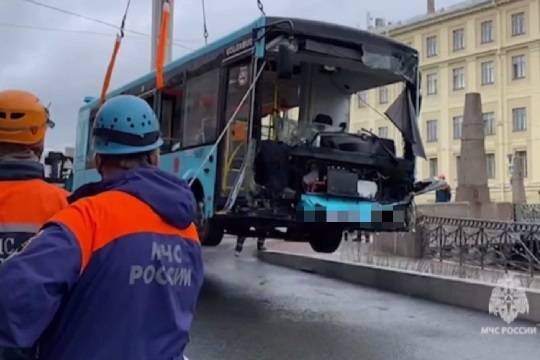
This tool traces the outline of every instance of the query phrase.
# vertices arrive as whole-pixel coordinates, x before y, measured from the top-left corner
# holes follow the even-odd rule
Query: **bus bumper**
[[[340,198],[325,196],[305,194],[301,198],[300,202],[297,207],[297,222],[304,223],[320,223],[339,224],[346,228],[363,230],[384,231],[398,231],[408,229],[407,218],[407,213],[410,205],[410,201],[388,204],[384,204],[354,199]]]

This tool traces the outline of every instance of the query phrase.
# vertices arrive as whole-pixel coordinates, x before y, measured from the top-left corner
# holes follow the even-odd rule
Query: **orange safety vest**
[[[34,179],[30,180],[14,180],[0,181],[0,264],[9,256],[19,251],[23,243],[29,238],[39,231],[40,227],[50,218],[68,205],[67,199],[68,193],[64,190],[58,187],[51,185],[40,179]]]

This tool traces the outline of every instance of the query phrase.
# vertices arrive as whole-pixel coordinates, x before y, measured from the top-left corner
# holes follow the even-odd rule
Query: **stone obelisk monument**
[[[456,195],[456,202],[469,202],[473,206],[478,206],[482,204],[490,202],[490,198],[487,175],[487,168],[484,141],[485,136],[482,115],[481,97],[479,93],[467,93],[465,99],[465,104],[461,144],[461,152],[458,173],[458,185]]]
[[[511,185],[512,187],[512,200],[513,204],[526,204],[526,196],[524,182],[523,159],[516,153],[513,158],[512,165]]]

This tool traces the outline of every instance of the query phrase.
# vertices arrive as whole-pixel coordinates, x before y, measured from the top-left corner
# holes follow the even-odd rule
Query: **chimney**
[[[427,13],[430,14],[434,14],[435,12],[435,0],[427,0]]]
[[[382,28],[386,26],[386,22],[384,18],[375,18],[375,28],[378,29]]]

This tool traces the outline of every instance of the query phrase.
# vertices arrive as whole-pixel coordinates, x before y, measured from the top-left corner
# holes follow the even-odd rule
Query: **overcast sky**
[[[59,149],[74,144],[78,111],[85,96],[96,96],[99,92],[114,40],[115,30],[103,25],[41,7],[22,0],[0,0],[0,89],[27,89],[36,93],[46,104],[51,103],[51,114],[58,126],[48,134],[48,147]],[[391,21],[402,20],[425,12],[427,0],[264,0],[266,14],[309,18],[365,28],[367,11],[374,17],[383,17]],[[259,15],[255,0],[206,0],[210,40],[218,38],[250,22]],[[117,87],[149,71],[150,53],[150,42],[148,36],[128,35],[124,40],[113,78],[111,88]],[[187,48],[194,49],[202,45],[202,13],[200,0],[176,0],[174,38]],[[127,0],[36,0],[44,3],[109,22],[119,23]],[[151,0],[133,0],[126,27],[145,33],[151,32]],[[437,8],[456,4],[459,0],[436,0]],[[178,57],[190,51],[182,47],[174,46],[174,57]],[[55,31],[64,29],[71,32]]]

